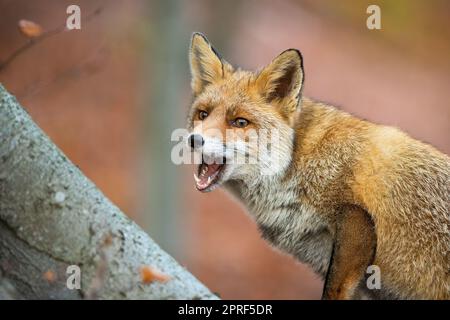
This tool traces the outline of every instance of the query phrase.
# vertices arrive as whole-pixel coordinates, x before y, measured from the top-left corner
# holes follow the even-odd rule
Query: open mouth
[[[215,163],[207,164],[204,160],[198,167],[197,173],[194,173],[194,177],[196,182],[196,186],[199,191],[204,192],[212,191],[216,187],[220,181],[221,177],[222,177],[225,166],[225,159],[220,163]]]

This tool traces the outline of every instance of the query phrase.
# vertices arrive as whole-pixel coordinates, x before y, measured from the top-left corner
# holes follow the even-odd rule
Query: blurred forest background
[[[29,41],[18,29],[19,19],[32,20],[48,32],[65,25],[67,5],[76,4],[81,7],[82,29],[55,33],[25,50],[0,69],[0,82],[19,99],[37,123],[83,172],[116,204],[147,231],[157,242],[210,288],[225,299],[314,299],[320,297],[322,284],[309,268],[270,248],[259,236],[255,226],[239,205],[230,200],[221,190],[206,195],[196,192],[190,166],[176,166],[170,162],[170,135],[173,129],[183,127],[190,100],[189,73],[187,54],[191,32],[202,31],[229,62],[245,68],[260,68],[283,50],[294,46],[303,52],[306,76],[305,95],[338,105],[343,109],[368,120],[400,127],[414,137],[433,144],[443,152],[450,153],[450,2],[444,0],[422,1],[356,1],[270,0],[228,1],[197,0],[183,1],[130,1],[0,0],[0,64]],[[382,30],[368,30],[366,9],[372,3],[381,7]]]

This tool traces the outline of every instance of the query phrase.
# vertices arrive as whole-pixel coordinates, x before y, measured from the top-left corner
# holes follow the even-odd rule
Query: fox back
[[[283,52],[264,68],[256,72],[237,69],[220,57],[203,35],[194,33],[190,50],[190,59],[194,100],[188,117],[189,145],[201,157],[194,174],[197,189],[205,193],[221,185],[241,202],[255,220],[264,238],[277,248],[308,264],[325,279],[329,270],[335,245],[339,240],[339,219],[348,206],[365,212],[371,221],[376,242],[371,263],[379,267],[383,286],[378,290],[368,290],[359,279],[355,297],[433,299],[450,299],[450,261],[449,204],[450,158],[431,146],[413,139],[398,129],[363,121],[333,107],[302,96],[304,76],[303,60],[299,51],[292,49]],[[358,231],[349,235],[357,237]]]

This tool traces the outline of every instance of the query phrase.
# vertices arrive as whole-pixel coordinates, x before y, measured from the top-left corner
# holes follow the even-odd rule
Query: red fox
[[[188,116],[188,146],[197,154],[203,155],[194,175],[197,189],[205,193],[221,185],[243,204],[254,219],[263,237],[275,247],[310,265],[325,280],[323,299],[450,299],[450,259],[449,206],[450,158],[429,145],[413,139],[398,129],[358,119],[332,106],[302,96],[304,79],[303,58],[298,50],[290,49],[283,52],[264,68],[254,73],[234,67],[223,59],[201,33],[195,33],[192,38],[189,55],[192,78],[193,103]],[[254,163],[229,161],[237,152],[248,159],[256,156],[260,149],[251,145],[246,133],[263,129],[278,137],[275,143],[269,143],[270,152],[263,152]],[[372,265],[377,266],[380,273],[381,285],[378,289],[367,286],[367,268]],[[273,156],[279,160],[271,162]]]

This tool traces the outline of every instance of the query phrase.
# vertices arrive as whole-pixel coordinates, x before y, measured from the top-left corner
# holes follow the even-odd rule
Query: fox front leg
[[[376,249],[376,235],[373,222],[368,214],[361,208],[354,206],[349,206],[344,208],[342,214],[340,214],[337,222],[336,235],[332,254],[328,272],[326,278],[322,299],[351,299],[355,298],[355,292],[358,286],[363,279],[367,268],[373,261]]]

